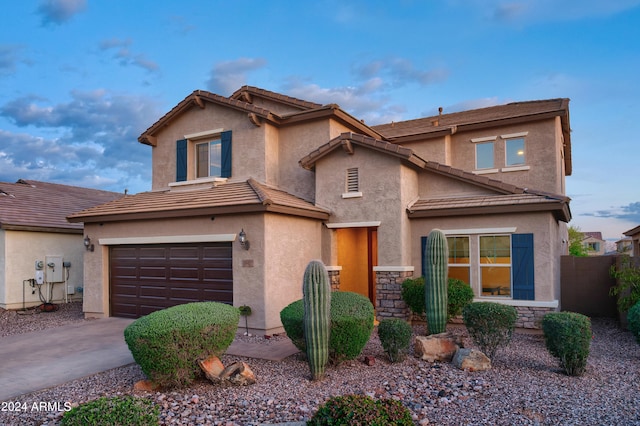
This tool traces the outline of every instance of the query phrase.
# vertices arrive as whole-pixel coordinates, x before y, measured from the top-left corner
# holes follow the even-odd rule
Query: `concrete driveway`
[[[134,360],[124,340],[123,330],[134,320],[111,317],[110,318],[90,320],[45,330],[0,338],[0,401],[5,401],[16,396],[48,388],[76,379],[132,363]]]

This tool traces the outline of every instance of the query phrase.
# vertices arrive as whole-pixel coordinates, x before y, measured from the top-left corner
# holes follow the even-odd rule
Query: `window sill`
[[[201,187],[212,185],[218,185],[227,182],[228,178],[212,177],[208,177],[206,178],[200,178],[191,180],[176,182],[172,182],[168,184],[170,189],[188,189],[196,187]]]
[[[496,168],[497,169],[486,169],[476,170],[472,171],[472,173],[477,175],[493,173],[498,173],[500,170]]]
[[[347,193],[343,193],[342,196],[343,199],[354,198],[359,198],[363,197],[363,193],[361,192],[349,192]]]
[[[506,172],[525,171],[530,170],[530,166],[512,166],[508,167],[505,167],[501,169],[501,172]]]

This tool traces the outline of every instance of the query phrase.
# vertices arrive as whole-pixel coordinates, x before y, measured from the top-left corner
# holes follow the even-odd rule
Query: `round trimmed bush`
[[[333,292],[331,298],[331,325],[329,345],[329,359],[331,363],[338,363],[346,359],[354,359],[359,355],[369,339],[374,326],[374,309],[369,299],[359,294],[351,292]],[[287,335],[293,343],[301,352],[306,353],[306,348],[303,330],[303,303],[301,299],[286,306],[280,313],[280,318]]]
[[[628,323],[627,326],[636,339],[639,344],[640,342],[640,301],[630,308],[627,314],[627,319]]]
[[[391,399],[385,399],[377,400],[365,395],[346,395],[329,398],[306,424],[313,426],[331,425],[366,426],[385,426],[392,425],[405,426],[414,425],[410,411],[399,401]]]
[[[61,426],[83,426],[87,425],[104,426],[118,426],[122,425],[145,426],[158,425],[159,421],[159,408],[150,400],[125,395],[108,398],[104,397],[78,405],[64,414],[60,422]]]
[[[589,354],[592,337],[591,324],[589,318],[584,315],[572,312],[553,312],[545,315],[542,321],[542,325],[546,346],[551,355],[559,359],[561,366],[569,376],[579,376],[583,374],[586,369],[587,361]]]
[[[235,338],[239,319],[239,310],[233,306],[216,302],[195,302],[176,306],[154,312],[137,320],[128,326],[124,332],[125,340],[136,362],[150,379],[163,387],[176,387],[189,385],[197,378],[202,377],[203,373],[198,364],[198,360],[203,360],[211,356],[220,356],[224,353]]]
[[[484,354],[491,359],[493,359],[498,349],[506,346],[510,343],[517,318],[517,311],[513,306],[505,305],[493,302],[474,302],[465,306],[463,310],[463,320],[471,338]]]
[[[411,326],[404,320],[396,318],[392,318],[388,319],[383,319],[378,326],[378,334],[383,348],[389,357],[390,361],[393,363],[400,361],[404,358],[404,355],[411,342],[412,330]]]

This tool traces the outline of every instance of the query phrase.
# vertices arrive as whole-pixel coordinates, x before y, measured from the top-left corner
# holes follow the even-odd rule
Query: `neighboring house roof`
[[[622,233],[627,236],[632,237],[635,235],[640,233],[640,225],[636,227],[629,230],[625,232]]]
[[[591,238],[599,240],[604,241],[603,237],[601,232],[583,232],[584,238],[582,239],[586,239]]]
[[[71,223],[66,220],[66,216],[78,210],[85,209],[124,197],[121,193],[36,181],[19,179],[16,183],[0,182],[0,228],[7,230],[19,230],[53,232],[82,232],[83,223]]]
[[[553,99],[510,103],[501,105],[416,119],[373,126],[372,129],[383,135],[385,139],[395,143],[400,143],[457,133],[462,131],[527,122],[539,119],[545,119],[560,116],[565,147],[565,167],[567,176],[572,174],[570,122],[569,124],[569,99],[565,98]]]
[[[251,178],[246,181],[217,184],[207,188],[188,190],[172,190],[144,192],[68,215],[68,220],[72,222],[96,222],[162,218],[205,215],[215,215],[260,212],[273,212],[320,219],[328,219],[330,212],[298,197],[281,190],[262,184]]]
[[[381,136],[362,122],[341,109],[338,105],[332,104],[322,106],[318,104],[295,99],[284,95],[280,95],[253,87],[253,93],[258,90],[262,93],[273,93],[271,99],[301,106],[300,110],[281,114],[280,115],[245,101],[246,96],[240,96],[237,92],[229,98],[197,89],[180,102],[138,137],[138,142],[155,147],[157,143],[156,137],[157,133],[170,123],[174,119],[184,112],[195,106],[202,109],[206,108],[206,103],[211,103],[223,106],[246,113],[248,118],[254,125],[259,126],[265,121],[277,126],[283,126],[296,123],[321,119],[333,118],[364,134],[377,137]]]
[[[407,208],[409,217],[429,217],[451,215],[460,215],[490,213],[506,213],[540,211],[553,211],[557,219],[567,222],[571,219],[568,197],[527,188],[522,188],[494,179],[478,175],[432,161],[426,161],[415,154],[413,150],[402,146],[357,134],[346,132],[326,143],[300,160],[300,165],[309,170],[314,168],[317,161],[337,149],[342,149],[349,153],[353,153],[353,145],[363,146],[382,153],[396,157],[418,168],[473,185],[496,191],[497,195],[487,195],[453,198],[420,198]]]

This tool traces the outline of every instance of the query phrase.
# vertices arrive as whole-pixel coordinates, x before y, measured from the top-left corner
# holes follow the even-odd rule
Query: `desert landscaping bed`
[[[542,334],[516,332],[509,347],[498,352],[491,370],[483,372],[460,371],[448,363],[431,363],[417,359],[410,353],[402,363],[389,364],[375,332],[358,359],[327,368],[327,378],[320,382],[310,382],[308,364],[298,355],[277,362],[223,355],[224,364],[240,360],[248,363],[258,377],[258,383],[248,387],[218,386],[202,381],[188,388],[163,392],[133,391],[133,384],[145,377],[137,365],[126,366],[12,399],[13,403],[28,404],[50,402],[77,404],[103,396],[130,394],[151,399],[161,406],[161,424],[200,425],[251,425],[286,422],[305,421],[330,396],[351,393],[365,394],[379,398],[396,398],[409,408],[417,424],[462,425],[640,425],[640,348],[629,332],[620,330],[614,320],[594,319],[591,352],[586,373],[581,377],[569,377],[560,372],[557,362],[546,351]],[[21,315],[0,310],[0,337],[83,321],[79,303],[61,305],[58,312],[29,315]],[[0,425],[57,425],[61,412],[33,411],[19,413],[0,411]],[[269,345],[285,336],[277,336],[271,339],[239,337]],[[461,334],[467,346],[472,346],[463,327],[450,327],[453,333]],[[372,366],[361,361],[365,355],[376,360]],[[424,334],[424,327],[414,326],[414,334]]]

